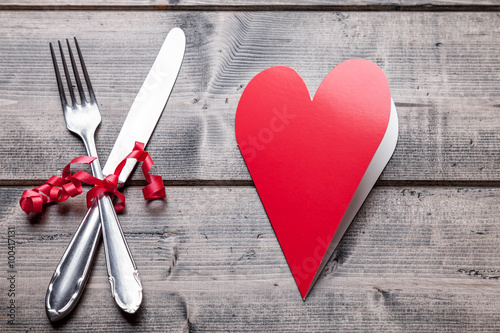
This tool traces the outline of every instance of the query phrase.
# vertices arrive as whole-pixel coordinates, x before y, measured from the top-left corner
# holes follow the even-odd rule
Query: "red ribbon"
[[[32,212],[37,213],[41,213],[44,205],[53,202],[60,202],[65,201],[70,197],[74,197],[82,193],[82,182],[94,186],[86,195],[87,207],[90,207],[93,199],[103,193],[108,193],[112,196],[116,196],[120,201],[114,206],[117,213],[125,208],[125,196],[117,190],[118,180],[120,174],[128,158],[134,158],[139,162],[143,162],[142,169],[146,180],[149,184],[142,189],[143,195],[145,200],[152,200],[166,197],[164,184],[161,176],[148,173],[154,164],[149,154],[144,149],[144,143],[136,142],[133,150],[116,168],[114,173],[101,180],[81,170],[72,175],[70,169],[71,164],[79,163],[88,164],[92,163],[96,158],[87,156],[81,156],[74,159],[64,168],[61,177],[53,176],[44,184],[31,190],[24,191],[20,200],[20,205],[23,211],[27,214]]]

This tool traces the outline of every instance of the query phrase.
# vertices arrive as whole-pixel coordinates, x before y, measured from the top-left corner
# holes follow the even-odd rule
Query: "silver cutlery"
[[[104,193],[94,200],[94,206],[97,201],[105,249],[108,272],[113,297],[120,308],[126,312],[133,313],[138,309],[142,301],[142,285],[140,277],[121,228],[109,195]],[[80,137],[84,143],[89,156],[98,157],[94,138],[95,132],[101,121],[101,117],[95,96],[76,37],[74,40],[81,68],[89,94],[85,94],[75,59],[69,41],[66,40],[67,48],[71,64],[73,76],[79,93],[80,101],[79,104],[73,90],[72,81],[61,43],[58,42],[61,59],[71,102],[67,103],[65,91],[54,50],[51,43],[50,48],[60,96],[65,120],[68,129]],[[88,260],[80,261],[73,261],[71,256],[75,255],[80,256],[78,252],[72,251],[66,254],[67,263],[71,263],[72,267],[65,267],[67,274],[61,275],[61,267],[57,268],[52,280],[56,280],[62,288],[70,287],[71,281],[77,281],[76,288],[81,288],[85,283],[90,268]],[[54,309],[52,305],[62,305],[58,302],[63,300],[58,297],[61,290],[54,291],[54,282],[48,286],[51,291],[46,299],[46,307],[49,318],[57,320],[60,315],[60,311]],[[92,172],[95,178],[103,179],[103,174],[98,158],[91,163]],[[90,251],[95,251],[96,243],[91,241]],[[71,297],[76,297],[77,291],[72,290]],[[83,251],[87,251],[84,246]],[[63,305],[61,310],[65,310]]]
[[[180,69],[184,55],[186,42],[184,33],[180,28],[174,28],[168,34],[151,69],[138,94],[130,110],[106,164],[103,170],[104,176],[113,173],[115,168],[132,149],[136,141],[146,144],[149,139],[170,95]],[[49,319],[54,322],[64,317],[73,309],[82,293],[89,275],[101,233],[99,211],[95,201],[86,214],[60,262],[49,285],[46,298],[46,308]],[[125,182],[135,165],[134,159],[130,159],[120,174],[120,183]],[[109,270],[109,259],[107,263]]]

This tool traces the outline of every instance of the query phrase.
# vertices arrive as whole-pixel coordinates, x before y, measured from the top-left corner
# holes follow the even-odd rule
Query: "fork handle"
[[[98,197],[98,204],[101,216],[102,233],[105,250],[107,267],[112,296],[119,307],[124,311],[128,313],[135,313],[138,309],[142,301],[142,285],[139,273],[136,266],[126,241],[111,200],[108,194],[104,193]]]
[[[108,222],[117,219],[116,215],[109,196],[107,195],[94,201],[79,226],[58,265],[49,284],[45,299],[46,311],[48,317],[51,322],[60,320],[72,311],[82,295],[89,277],[97,251],[102,229],[98,205],[100,204],[104,219]],[[119,224],[108,223],[108,231],[104,240],[108,270],[108,274],[113,297],[120,308],[127,312],[132,313],[138,309],[142,300],[142,286],[138,272],[130,254],[128,247],[123,237],[123,233]]]
[[[89,277],[97,250],[102,231],[106,256],[107,270],[113,298],[119,307],[124,311],[130,313],[136,312],[142,301],[142,283],[121,228],[109,195],[102,193],[92,204],[79,226],[61,259],[53,275],[48,287],[45,300],[46,313],[51,323],[61,319],[72,311],[82,295]],[[97,159],[91,165],[95,175],[102,177],[102,172]]]
[[[100,218],[102,229],[102,234],[105,251],[108,276],[112,295],[117,305],[124,311],[128,313],[135,313],[141,305],[142,299],[142,285],[140,276],[130,251],[111,200],[107,193],[102,193],[97,199],[100,214]],[[88,155],[97,157],[97,153],[94,140],[94,133],[89,133],[83,140],[87,149]],[[98,158],[91,163],[92,172],[96,178],[104,179],[103,174]]]

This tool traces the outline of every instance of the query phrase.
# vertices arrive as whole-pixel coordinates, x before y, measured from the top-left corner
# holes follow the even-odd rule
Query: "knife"
[[[152,133],[169,97],[178,75],[184,55],[186,41],[184,33],[180,28],[174,28],[168,34],[149,73],[133,103],[103,170],[105,176],[114,172],[115,168],[132,150],[136,141],[146,144]],[[61,319],[71,312],[82,295],[91,270],[101,235],[101,227],[97,199],[92,204],[77,230],[61,259],[48,286],[45,302],[47,317],[53,322]],[[112,234],[121,233],[119,225],[117,229],[103,235],[105,246],[107,269],[112,294],[118,306],[125,312],[132,313],[136,312],[142,301],[142,284],[138,273],[135,267],[125,267],[126,263],[120,261],[115,254],[119,251],[130,253],[128,248],[113,248],[112,242],[109,238]],[[132,171],[136,161],[129,158],[119,177],[119,183],[124,183]]]

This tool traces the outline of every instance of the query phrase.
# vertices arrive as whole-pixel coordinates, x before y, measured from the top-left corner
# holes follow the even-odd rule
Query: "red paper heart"
[[[258,74],[245,88],[238,105],[235,122],[236,139],[250,173],[301,294],[305,298],[313,283],[333,237],[359,185],[387,130],[391,112],[391,98],[387,80],[381,69],[371,62],[359,58],[340,63],[328,74],[319,87],[312,102],[306,84],[295,71],[287,67],[273,67]]]

